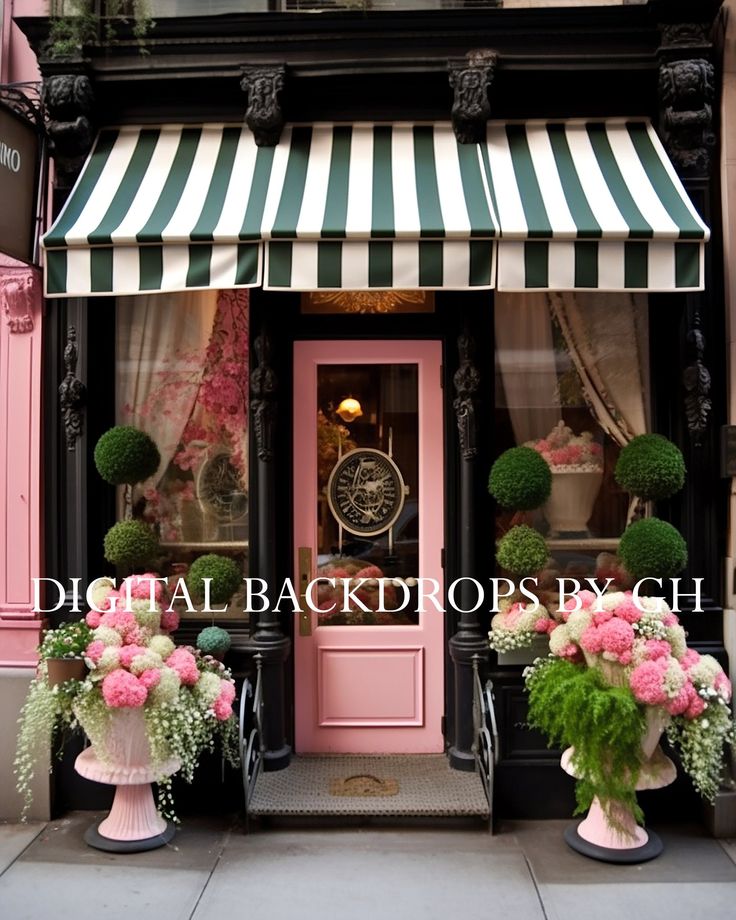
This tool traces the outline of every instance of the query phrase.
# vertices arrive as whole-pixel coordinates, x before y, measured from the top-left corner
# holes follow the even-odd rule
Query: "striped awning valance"
[[[603,121],[497,123],[489,125],[483,157],[501,230],[496,287],[501,290],[690,290],[703,288],[703,248],[709,232],[698,216],[649,121],[614,119]]]
[[[484,145],[458,145],[449,123],[287,126],[277,148],[257,147],[247,127],[222,125],[131,127],[103,130],[67,203],[43,242],[46,252],[46,288],[48,296],[77,296],[255,286],[297,290],[427,288],[658,290],[699,289],[703,284],[703,245],[708,236],[648,121],[621,120],[490,123]]]
[[[45,239],[48,296],[126,293],[259,285],[276,289],[452,288],[491,287],[494,279],[494,243],[497,230],[478,147],[457,145],[450,124],[355,125],[288,126],[277,148],[257,147],[248,128],[217,125],[111,129],[102,132],[63,211]]]

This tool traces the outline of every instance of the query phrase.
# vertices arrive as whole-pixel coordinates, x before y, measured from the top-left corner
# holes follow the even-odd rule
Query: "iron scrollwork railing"
[[[249,679],[245,679],[241,690],[239,724],[239,750],[241,761],[244,796],[245,828],[246,834],[249,826],[250,803],[261,769],[265,747],[263,737],[263,690],[261,657],[258,653],[254,657],[257,671],[255,689]]]
[[[479,668],[484,659],[479,655],[474,655],[473,660],[474,688],[473,711],[475,738],[473,750],[489,808],[489,825],[492,830],[493,822],[493,795],[494,773],[499,757],[499,739],[494,705],[492,681],[488,680],[484,686],[481,680]]]

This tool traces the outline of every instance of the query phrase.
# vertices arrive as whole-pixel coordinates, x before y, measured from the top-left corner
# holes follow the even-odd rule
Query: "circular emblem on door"
[[[334,517],[348,532],[358,535],[374,536],[388,530],[400,515],[405,499],[405,488],[403,478],[397,465],[389,455],[379,450],[370,448],[358,448],[345,454],[332,470],[327,487],[328,504]]]

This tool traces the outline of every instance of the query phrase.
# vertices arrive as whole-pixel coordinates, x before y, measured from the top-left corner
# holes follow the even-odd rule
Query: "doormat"
[[[392,778],[380,778],[370,774],[357,774],[343,778],[338,778],[330,781],[330,794],[334,796],[367,798],[374,797],[380,797],[397,795],[399,791],[399,784],[397,780]]]

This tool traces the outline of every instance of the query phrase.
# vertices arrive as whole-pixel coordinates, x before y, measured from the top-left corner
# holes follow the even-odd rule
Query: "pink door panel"
[[[306,616],[312,630],[298,629],[295,636],[295,670],[296,748],[298,752],[372,753],[426,753],[443,751],[441,721],[444,709],[444,626],[442,614],[429,603],[417,613],[415,579],[432,578],[439,582],[442,598],[443,488],[443,427],[440,379],[442,346],[439,342],[327,341],[294,344],[294,542],[295,576],[298,580],[299,547],[312,549],[312,576],[335,578],[336,589],[321,585],[316,599],[324,609]],[[335,464],[351,450],[366,450],[365,468],[371,473],[374,458],[388,455],[399,470],[405,494],[393,527],[376,533],[373,526],[375,482],[359,493],[366,502],[341,510],[329,476]],[[343,608],[341,587],[355,585],[363,578],[362,606]],[[361,412],[338,413],[346,396],[359,400]],[[408,585],[412,604],[399,611],[400,581]],[[387,612],[378,609],[378,579],[384,581]],[[351,484],[364,468],[357,466]]]

